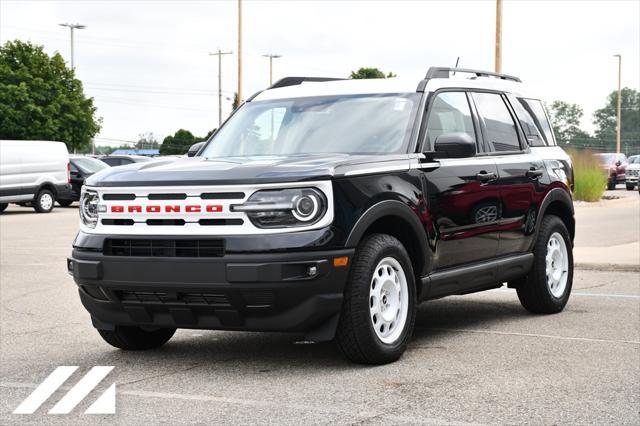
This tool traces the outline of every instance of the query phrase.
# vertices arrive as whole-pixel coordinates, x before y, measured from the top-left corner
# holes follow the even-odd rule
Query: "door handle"
[[[476,175],[476,180],[480,181],[481,182],[486,182],[497,179],[497,175],[495,173],[491,172],[489,173],[485,171],[482,171]]]
[[[541,169],[532,168],[526,172],[526,176],[529,178],[533,179],[537,179],[543,176],[543,170]]]

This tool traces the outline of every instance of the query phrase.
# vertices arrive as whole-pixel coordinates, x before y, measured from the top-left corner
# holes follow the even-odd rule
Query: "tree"
[[[50,57],[44,52],[43,47],[16,40],[0,45],[0,139],[31,140],[53,140],[65,142],[70,151],[79,150],[90,145],[92,137],[97,134],[101,126],[101,119],[96,117],[96,108],[93,104],[93,99],[85,97],[82,84],[75,76],[74,71],[65,66],[63,58],[57,53]]]
[[[181,155],[186,153],[191,145],[193,145],[196,141],[194,135],[189,131],[184,129],[180,129],[172,136],[165,137],[160,148],[160,155]]]
[[[147,132],[149,133],[139,134],[138,142],[135,145],[135,149],[158,149],[160,145],[156,136],[151,132]]]
[[[590,135],[580,128],[580,121],[584,113],[582,109],[579,105],[556,100],[547,108],[548,110],[558,144],[584,145],[590,142]]]
[[[621,138],[623,149],[627,146],[634,144],[636,151],[640,140],[640,92],[626,87],[621,91]],[[593,115],[593,122],[596,127],[595,135],[603,144],[609,150],[615,150],[616,142],[617,91],[612,91],[607,98],[606,105],[602,108],[595,111]]]
[[[398,76],[390,72],[385,75],[382,71],[377,68],[361,68],[356,71],[352,71],[350,77],[352,79],[367,79],[386,78],[390,78]]]

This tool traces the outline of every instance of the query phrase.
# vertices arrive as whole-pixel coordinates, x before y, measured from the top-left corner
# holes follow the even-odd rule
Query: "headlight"
[[[81,220],[83,224],[90,228],[95,228],[98,221],[98,210],[99,196],[97,192],[89,190],[83,190],[81,194],[79,212]]]
[[[245,212],[255,226],[262,228],[272,228],[306,226],[316,223],[323,217],[327,209],[327,203],[326,198],[322,192],[313,188],[296,188],[298,189],[266,190],[253,193],[244,204],[231,206],[231,210],[235,212]]]

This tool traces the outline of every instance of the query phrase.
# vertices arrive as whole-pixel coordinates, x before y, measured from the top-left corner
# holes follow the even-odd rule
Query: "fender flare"
[[[420,276],[424,275],[428,265],[427,252],[429,245],[425,229],[423,225],[413,210],[405,204],[400,201],[394,200],[384,200],[372,206],[365,211],[357,221],[348,236],[345,247],[356,247],[371,225],[378,220],[385,217],[395,217],[399,218],[408,224],[414,232],[418,243],[416,246],[419,250],[418,256],[424,261],[423,271],[415,271]]]
[[[543,218],[550,204],[557,201],[563,204],[569,211],[573,219],[575,212],[572,199],[565,189],[557,187],[550,190],[543,200],[541,204],[536,222],[534,234],[535,236],[532,243],[533,245],[537,239]],[[573,231],[573,235],[575,235],[575,228]]]

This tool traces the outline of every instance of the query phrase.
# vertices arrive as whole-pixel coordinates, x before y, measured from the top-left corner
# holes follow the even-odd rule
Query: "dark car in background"
[[[98,159],[86,156],[69,156],[70,170],[70,182],[71,186],[70,191],[58,194],[58,196],[56,200],[61,206],[66,207],[70,205],[75,201],[79,201],[82,186],[83,186],[85,179],[97,172],[106,168],[109,168],[109,165]]]
[[[135,163],[153,161],[153,158],[148,157],[139,155],[109,155],[100,158],[100,160],[104,162],[110,166],[118,166],[131,164]]]
[[[621,153],[600,153],[595,155],[599,158],[604,170],[607,174],[607,189],[611,190],[615,190],[617,183],[625,183],[625,174],[627,163],[627,158],[625,154]]]

